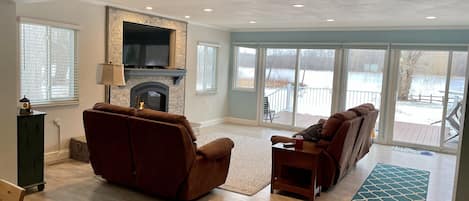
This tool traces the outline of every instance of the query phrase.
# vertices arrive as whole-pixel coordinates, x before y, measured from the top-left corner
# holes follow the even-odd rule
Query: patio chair
[[[449,109],[449,114],[448,112],[445,118],[446,122],[448,122],[449,126],[451,126],[456,132],[457,133],[453,135],[446,139],[445,142],[455,138],[455,137],[459,136],[460,132],[460,117],[458,113],[459,113],[462,108],[462,104],[460,100]],[[431,125],[438,123],[441,123],[441,120],[431,123]]]
[[[274,118],[275,118],[276,112],[275,110],[271,110],[270,107],[269,101],[268,97],[264,97],[264,102],[263,100],[264,106],[264,120],[270,120],[271,124],[272,123]]]
[[[23,201],[25,193],[25,189],[24,189],[13,184],[7,181],[0,179],[0,200],[3,201]]]

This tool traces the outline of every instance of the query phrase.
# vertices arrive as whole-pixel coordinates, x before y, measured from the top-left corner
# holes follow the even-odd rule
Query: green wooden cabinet
[[[45,186],[44,177],[44,118],[47,113],[35,111],[33,113],[28,115],[20,114],[17,115],[17,139],[18,147],[17,145],[18,161],[18,185],[24,188],[38,187],[39,192],[43,190]]]

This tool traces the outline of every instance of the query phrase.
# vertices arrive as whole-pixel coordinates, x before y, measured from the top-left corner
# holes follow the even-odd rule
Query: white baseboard
[[[259,125],[257,121],[255,120],[244,119],[232,117],[225,117],[224,120],[224,122],[228,123],[244,125],[254,126],[258,126]]]
[[[216,125],[224,123],[226,121],[222,118],[217,118],[219,119],[214,119],[206,121],[200,122],[198,123],[200,128],[202,128]]]
[[[59,152],[57,151],[45,153],[45,164],[48,165],[56,163],[67,160],[70,158],[70,154],[68,149],[63,149]]]

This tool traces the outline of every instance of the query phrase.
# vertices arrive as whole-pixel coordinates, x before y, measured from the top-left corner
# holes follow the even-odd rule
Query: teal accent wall
[[[395,30],[391,31],[306,31],[284,32],[234,32],[230,35],[233,42],[313,42],[354,43],[356,42],[371,43],[445,43],[464,44],[469,43],[469,30]]]
[[[253,92],[241,91],[232,90],[228,93],[230,93],[230,103],[229,105],[230,117],[240,118],[243,119],[256,120],[257,112],[257,92]]]
[[[469,30],[400,30],[378,31],[300,31],[256,32],[231,32],[231,42],[290,42],[299,43],[303,42],[316,43],[397,43],[454,44],[469,44]],[[233,51],[231,51],[230,63],[231,68],[230,73],[229,106],[229,116],[243,119],[256,120],[257,108],[257,92],[246,92],[233,90],[231,85],[233,76]]]

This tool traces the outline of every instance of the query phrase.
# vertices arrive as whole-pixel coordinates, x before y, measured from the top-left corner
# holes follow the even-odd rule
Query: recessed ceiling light
[[[145,8],[145,9],[150,10],[154,9],[153,8],[149,6],[148,6],[146,7]]]
[[[208,12],[212,12],[214,10],[210,8],[206,8],[204,9],[203,10],[203,11]]]
[[[248,22],[251,24],[253,24],[258,23],[256,21],[252,20]]]
[[[436,19],[438,18],[435,16],[428,16],[424,18],[431,20]]]
[[[292,6],[297,8],[301,8],[305,6],[306,5],[300,4],[293,4]]]
[[[325,21],[330,22],[334,22],[336,20],[334,19],[328,19]]]
[[[188,19],[192,18],[191,17],[187,15],[185,16],[183,17],[187,19]]]

